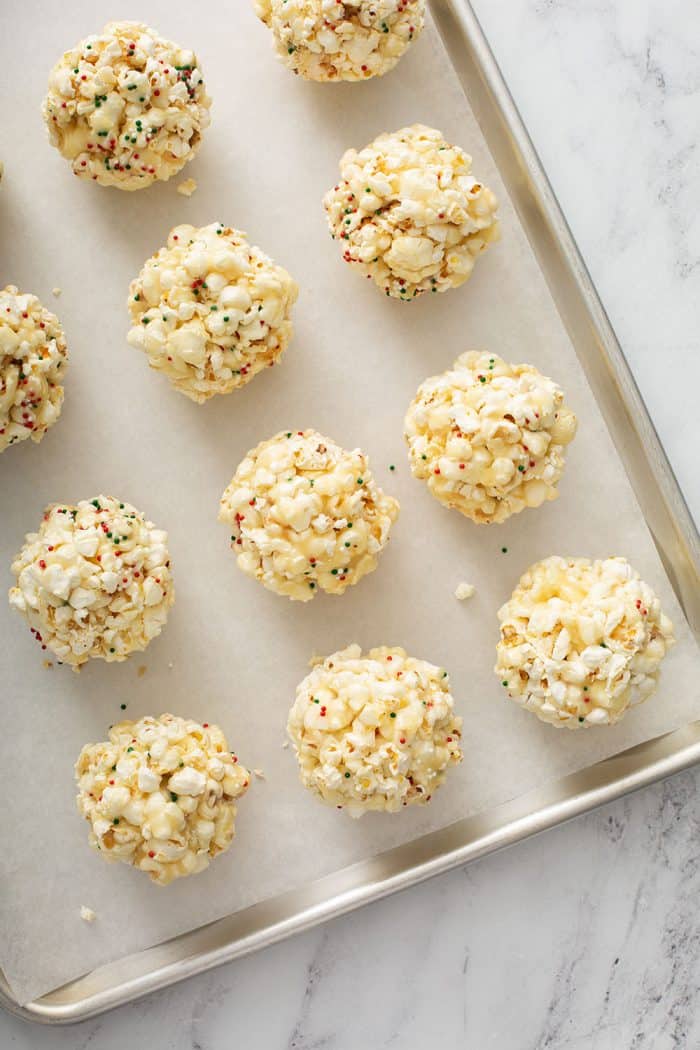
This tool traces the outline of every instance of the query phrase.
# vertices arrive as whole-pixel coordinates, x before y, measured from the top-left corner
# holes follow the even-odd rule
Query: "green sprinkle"
[[[120,704],[120,710],[125,710],[127,706],[126,703],[124,703]]]
[[[228,315],[224,315],[223,317],[223,321],[226,322],[230,321],[229,320],[229,316]]]
[[[119,818],[114,818],[113,820],[113,824],[117,826],[120,822]]]
[[[523,465],[519,465],[517,469],[518,469],[519,472],[523,472],[525,471],[525,467]]]
[[[357,480],[357,484],[359,485],[363,485],[363,478],[358,478]]]
[[[502,553],[506,553],[508,552],[508,548],[506,547],[502,547],[501,550]]]
[[[312,700],[315,704],[319,704],[320,702],[320,700],[315,698],[312,698]]]
[[[583,723],[584,722],[584,718],[583,717],[579,717],[578,719],[579,723]]]
[[[97,510],[101,509],[100,507],[99,500],[95,499],[91,501],[91,503]]]
[[[178,800],[178,796],[175,792],[170,792],[170,795],[171,801],[175,802]]]
[[[351,773],[349,771],[344,774],[344,775],[346,779],[349,779],[351,777]]]
[[[349,548],[351,546],[350,542],[345,542],[344,546],[347,548]]]
[[[339,570],[335,568],[331,570],[331,574],[336,575],[337,575],[338,571]]]
[[[391,464],[389,467],[390,472],[391,471],[395,471],[395,465]]]
[[[129,753],[133,751],[134,750],[133,746],[129,746],[131,747],[127,748],[127,753]]]
[[[396,718],[396,714],[395,712],[391,712],[390,715],[391,718]]]
[[[508,682],[504,680],[503,679],[502,683],[501,683],[503,687],[507,687],[508,686]]]

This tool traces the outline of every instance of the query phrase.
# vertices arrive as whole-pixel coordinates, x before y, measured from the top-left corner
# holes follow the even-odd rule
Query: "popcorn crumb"
[[[287,740],[283,741],[282,746],[283,749],[287,749],[289,746],[289,742],[290,741]]]
[[[137,670],[137,674],[139,678],[143,677],[146,673],[147,669],[147,665],[140,665]]]
[[[177,192],[182,195],[190,198],[197,188],[197,181],[193,178],[189,178],[181,182],[177,187]]]
[[[174,668],[174,664],[173,662],[169,662],[167,666],[169,667],[167,668],[171,670]]]
[[[82,920],[88,923],[94,922],[96,918],[96,912],[92,909],[88,907],[83,905],[80,909],[80,916]]]
[[[59,287],[54,287],[52,290],[52,295],[53,293],[54,297],[58,297],[62,294],[62,289]]]
[[[43,665],[45,669],[50,669],[54,666],[53,665],[52,661],[48,660],[44,660]]]
[[[475,592],[475,587],[468,583],[462,582],[457,587],[454,593],[456,598],[461,601],[471,598]]]
[[[258,768],[253,769],[254,774],[257,779],[266,780],[265,774],[263,770]]]

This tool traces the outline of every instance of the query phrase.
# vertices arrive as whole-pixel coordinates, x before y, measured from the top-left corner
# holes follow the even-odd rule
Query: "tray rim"
[[[632,748],[504,804],[320,879],[305,889],[291,891],[146,950],[101,967],[21,1007],[0,971],[0,1005],[18,1017],[47,1025],[66,1025],[87,1019],[276,942],[339,915],[532,836],[700,762],[700,720]],[[617,339],[530,138],[469,0],[429,0],[432,16],[461,83],[483,131],[616,444],[672,584],[696,638],[700,631],[700,537]],[[498,119],[490,131],[484,126],[487,112]]]

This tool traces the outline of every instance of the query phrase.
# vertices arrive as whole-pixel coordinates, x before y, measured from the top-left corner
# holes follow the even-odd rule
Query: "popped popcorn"
[[[291,309],[298,297],[298,287],[289,274],[255,246],[251,246],[242,233],[218,222],[199,228],[183,224],[172,229],[166,246],[148,260],[130,287],[128,304],[133,324],[127,339],[130,345],[145,352],[152,368],[165,374],[176,389],[199,404],[217,394],[226,394],[248,383],[258,372],[277,363],[292,338]]]
[[[369,468],[367,456],[360,450],[347,451],[313,430],[281,432],[250,451],[240,465],[220,501],[219,519],[229,524],[234,532],[230,543],[237,556],[237,563],[245,573],[261,581],[265,587],[294,600],[309,601],[320,590],[337,595],[375,569],[378,556],[388,542],[390,529],[399,512],[399,502],[379,489]]]
[[[50,73],[48,91],[42,110],[51,143],[70,162],[75,175],[129,191],[144,188],[159,180],[167,180],[181,170],[197,151],[203,130],[210,124],[210,103],[195,53],[160,37],[156,31],[141,23],[125,21],[108,23],[100,33],[89,36],[63,55]]]
[[[622,556],[598,560],[552,556],[530,567],[507,602],[498,612],[501,629],[495,671],[511,699],[550,724],[571,729],[617,723],[631,706],[646,700],[655,690],[663,657],[674,643],[673,624],[661,610],[659,599]]]
[[[372,279],[388,295],[408,302],[424,292],[443,292],[469,280],[477,256],[501,235],[496,215],[498,203],[493,192],[471,175],[471,157],[458,147],[448,144],[439,131],[417,124],[392,133],[383,133],[361,151],[349,149],[340,160],[340,182],[326,194],[323,201],[332,238],[339,240],[344,260],[354,266],[361,275]]]
[[[84,921],[88,923],[94,922],[97,916],[95,911],[91,908],[84,905],[80,907],[80,918]]]
[[[62,327],[56,316],[45,308],[35,295],[20,292],[15,285],[7,285],[0,293],[0,454],[8,447],[29,437],[38,443],[59,417],[64,397],[62,381],[68,359],[66,343]]]
[[[183,180],[177,187],[177,192],[181,195],[188,197],[191,197],[197,188],[197,183],[195,179],[190,177],[190,178]]]
[[[509,364],[494,354],[472,351],[462,354],[448,371],[423,382],[408,410],[403,427],[413,476],[427,482],[431,494],[447,507],[454,507],[478,524],[500,523],[527,507],[535,507],[558,496],[557,486],[564,469],[564,447],[575,437],[577,423],[575,414],[565,406],[563,393],[555,383],[528,364]]]
[[[285,66],[308,80],[323,82],[338,80],[359,81],[382,75],[393,68],[424,26],[425,0],[302,0],[254,0],[254,11],[272,32],[275,51]]]
[[[90,824],[89,842],[107,861],[121,861],[144,871],[159,885],[168,885],[173,879],[202,872],[212,859],[229,848],[235,833],[236,801],[249,787],[250,775],[231,752],[219,726],[187,720],[168,713],[156,718],[148,716],[135,722],[125,721],[109,728],[109,740],[84,746],[75,767],[78,811]]]
[[[158,529],[132,506],[109,496],[101,496],[75,504],[57,503],[46,508],[38,533],[30,533],[11,567],[17,583],[9,592],[9,602],[27,621],[36,640],[59,659],[77,670],[90,658],[100,658],[110,662],[124,660],[131,652],[143,650],[161,632],[174,599],[166,532]]]
[[[303,784],[327,803],[346,809],[355,818],[372,809],[392,813],[409,804],[429,802],[435,790],[444,782],[447,768],[460,762],[461,718],[456,716],[446,671],[424,661],[408,656],[402,648],[381,647],[370,650],[364,658],[360,646],[354,644],[321,660],[299,685],[286,727],[296,753]]]
[[[462,601],[470,599],[475,593],[475,586],[466,582],[462,582],[455,588],[455,596],[458,600]]]

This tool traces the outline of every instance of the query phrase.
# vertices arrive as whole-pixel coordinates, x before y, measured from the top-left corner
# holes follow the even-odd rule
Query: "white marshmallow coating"
[[[89,658],[100,658],[110,662],[124,660],[131,652],[144,650],[163,628],[174,599],[166,532],[158,529],[130,504],[102,495],[90,501],[84,500],[74,505],[59,503],[48,506],[38,532],[29,534],[11,567],[17,583],[9,592],[9,603],[26,619],[36,640],[63,662],[78,670]]]
[[[511,699],[553,726],[575,729],[617,723],[631,706],[646,700],[656,689],[661,661],[674,642],[672,623],[660,608],[659,599],[622,556],[599,560],[553,556],[532,566],[521,578],[509,601],[498,612],[502,640],[498,642],[496,672]]]
[[[295,600],[308,601],[320,590],[338,595],[376,568],[377,558],[389,539],[389,531],[399,512],[399,502],[382,491],[373,478],[366,455],[360,450],[346,451],[314,430],[281,432],[248,452],[221,498],[219,519],[232,527],[231,545],[241,569],[271,590]]]
[[[292,338],[291,309],[297,298],[299,288],[289,274],[255,246],[250,246],[243,233],[217,222],[201,228],[181,224],[171,231],[167,245],[145,263],[138,277],[131,283],[128,303],[132,323],[127,342],[146,353],[150,367],[165,374],[176,389],[199,404],[217,394],[226,394],[247,384],[258,372],[277,363]]]
[[[172,177],[193,157],[199,146],[202,132],[209,124],[209,99],[195,53],[160,37],[155,30],[137,22],[111,22],[98,34],[91,35],[63,55],[50,74],[48,91],[42,110],[51,143],[70,162],[74,175],[126,190],[135,190]]]
[[[36,296],[20,292],[16,286],[8,285],[0,293],[0,453],[10,446],[28,438],[38,443],[59,417],[64,397],[63,380],[68,358],[64,332],[56,316],[45,308]]]
[[[493,193],[471,175],[471,157],[459,148],[448,144],[439,131],[417,124],[392,133],[383,133],[362,150],[349,149],[340,160],[340,182],[324,196],[324,205],[332,238],[338,240],[345,260],[366,278],[371,278],[389,296],[408,301],[425,292],[442,292],[468,281],[478,255],[500,236],[496,214],[498,203]]]
[[[447,507],[454,507],[478,524],[500,523],[527,507],[535,507],[558,496],[557,486],[564,469],[564,448],[576,434],[577,421],[573,412],[565,406],[563,393],[555,383],[528,364],[512,365],[493,354],[471,351],[460,356],[449,371],[423,382],[405,417],[404,434],[409,450],[409,462],[414,476],[426,482],[432,495]]]
[[[408,656],[402,648],[372,648],[364,658],[359,645],[354,644],[316,663],[310,674],[300,683],[288,720],[288,733],[295,749],[303,784],[325,802],[347,810],[355,818],[372,809],[392,813],[409,804],[429,802],[435,790],[444,782],[447,769],[462,760],[460,747],[462,719],[455,715],[447,672],[427,662]]]
[[[164,714],[157,718],[145,717],[136,722],[125,721],[109,728],[109,740],[84,746],[74,769],[78,786],[77,804],[79,812],[90,824],[89,842],[105,860],[125,862],[148,874],[161,887],[176,878],[202,872],[216,856],[230,848],[235,832],[236,801],[247,789],[251,776],[228,749],[226,738],[219,727]]]
[[[324,82],[340,80],[359,81],[382,75],[392,69],[424,26],[425,0],[303,0],[254,0],[254,11],[272,32],[275,51],[285,66],[308,80]]]

